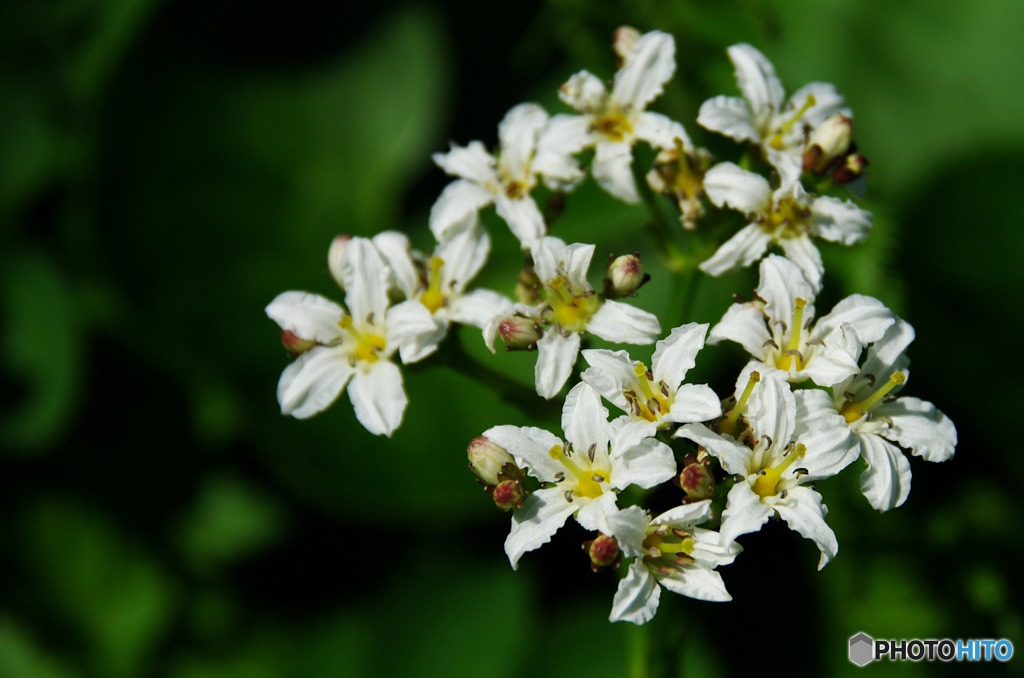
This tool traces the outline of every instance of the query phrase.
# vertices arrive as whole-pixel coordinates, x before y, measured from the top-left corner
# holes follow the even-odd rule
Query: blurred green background
[[[1016,424],[1024,405],[1016,361],[1024,317],[1013,298],[1022,282],[1024,153],[1024,3],[859,0],[757,2],[531,0],[517,4],[256,2],[180,0],[6,0],[0,11],[0,678],[427,676],[622,676],[630,671],[630,646],[653,642],[653,672],[706,677],[780,668],[822,674],[852,673],[846,639],[861,630],[876,638],[1007,637],[1024,650],[1020,581],[1022,500]],[[735,602],[713,605],[667,595],[647,637],[606,621],[616,580],[590,573],[578,546],[588,535],[571,525],[513,574],[501,549],[510,517],[495,510],[466,469],[465,444],[492,424],[555,423],[534,404],[513,403],[435,361],[404,370],[410,401],[404,424],[391,441],[370,436],[356,421],[347,399],[306,423],[281,417],[273,393],[287,358],[262,308],[281,290],[305,289],[337,297],[323,261],[332,236],[402,229],[428,250],[427,211],[448,179],[429,160],[450,140],[495,142],[497,122],[509,107],[529,99],[562,113],[556,87],[580,67],[611,77],[610,33],[620,24],[672,32],[677,40],[677,75],[657,104],[724,160],[739,152],[692,122],[705,97],[736,92],[724,47],[745,40],[764,50],[790,91],[810,80],[833,81],[854,110],[859,147],[871,160],[867,207],[876,213],[876,229],[865,247],[823,247],[828,271],[822,309],[852,291],[878,296],[917,327],[911,394],[933,401],[956,422],[961,440],[955,460],[936,466],[913,459],[914,488],[905,506],[881,516],[858,493],[859,464],[821,486],[842,551],[821,574],[814,546],[777,524],[744,538],[745,554],[722,571]],[[598,242],[598,252],[651,251],[644,208],[619,204],[586,182],[551,230],[568,241]],[[521,260],[513,237],[492,212],[484,213],[496,246],[480,284],[509,293]],[[757,282],[743,273],[720,280],[701,279],[691,320],[717,321],[733,292],[748,292]],[[733,346],[704,351],[692,376],[727,394],[744,357]],[[458,334],[476,360],[529,385],[533,355],[486,353],[475,330]],[[874,674],[1024,673],[1024,659],[1004,665],[876,664]],[[675,326],[668,274],[648,255],[653,281],[636,302]]]

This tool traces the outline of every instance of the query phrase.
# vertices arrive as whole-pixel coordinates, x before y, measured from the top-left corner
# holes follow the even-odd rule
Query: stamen
[[[802,369],[802,355],[799,351],[800,342],[802,337],[803,323],[803,310],[807,303],[807,301],[801,298],[796,298],[792,325],[791,335],[785,352],[778,362],[777,366],[780,370],[789,371],[794,365],[794,357],[796,358],[795,365],[797,370]]]
[[[379,359],[379,354],[386,346],[386,339],[380,335],[361,332],[354,327],[352,317],[345,314],[338,323],[339,327],[347,331],[356,342],[355,352],[349,358],[350,365],[354,367],[357,360],[373,363]]]
[[[429,263],[431,269],[430,274],[428,288],[421,296],[420,302],[433,314],[440,308],[445,305],[445,297],[441,290],[442,284],[442,277],[440,272],[445,263],[441,257],[432,257]]]
[[[783,137],[803,115],[810,108],[816,104],[816,100],[813,94],[809,94],[804,104],[791,119],[782,125],[769,141],[769,146],[776,150],[781,150],[783,146]]]
[[[634,415],[656,423],[663,413],[670,409],[669,388],[663,381],[658,382],[658,392],[651,386],[655,376],[642,362],[635,365],[633,371],[637,378],[644,400],[641,407],[640,399],[633,390],[628,391],[635,399],[633,407]],[[628,392],[624,391],[624,395]]]
[[[571,293],[567,288],[566,280],[560,276],[557,276],[550,280],[549,285],[559,296],[559,300],[570,304],[574,301]],[[550,296],[548,301],[554,301]]]
[[[762,498],[774,495],[776,492],[776,487],[783,473],[787,469],[798,459],[803,457],[806,450],[805,446],[800,443],[783,461],[773,468],[769,469],[762,469],[757,479],[754,484],[753,491]]]
[[[743,392],[740,399],[723,421],[720,428],[721,432],[727,433],[735,437],[738,419],[744,408],[755,386],[760,380],[760,373],[754,370],[750,375],[748,383]]]
[[[859,403],[848,402],[843,407],[840,412],[846,419],[849,424],[852,424],[860,419],[863,414],[886,396],[891,390],[905,381],[906,377],[904,373],[900,372],[895,372],[890,378],[888,382],[863,401]]]

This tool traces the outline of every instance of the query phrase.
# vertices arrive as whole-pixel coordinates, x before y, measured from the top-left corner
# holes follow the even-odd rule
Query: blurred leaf
[[[186,558],[197,571],[205,572],[250,556],[275,542],[283,533],[285,520],[281,507],[263,492],[240,479],[229,475],[213,475],[204,480],[195,503],[181,519],[177,540]]]
[[[38,645],[16,620],[0,613],[0,678],[72,678],[80,674],[70,670]]]
[[[27,391],[13,412],[0,413],[0,445],[22,451],[35,451],[58,440],[70,422],[81,383],[81,330],[73,293],[61,272],[47,256],[37,253],[25,253],[19,256],[7,257],[0,268],[0,315],[3,319],[4,331],[0,356],[4,369],[10,376],[23,381]]]
[[[28,514],[26,523],[27,557],[34,575],[52,606],[67,620],[88,643],[92,664],[98,675],[121,677],[140,675],[149,653],[168,628],[174,608],[175,587],[154,559],[134,544],[128,543],[105,518],[89,509],[63,499],[55,499],[41,502]]]

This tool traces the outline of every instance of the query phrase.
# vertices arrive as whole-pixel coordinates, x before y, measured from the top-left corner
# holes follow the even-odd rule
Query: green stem
[[[650,627],[646,625],[636,625],[628,624],[626,628],[628,671],[629,678],[651,678],[650,668],[651,640],[650,635]]]
[[[675,229],[668,222],[653,192],[647,183],[646,178],[640,169],[638,163],[634,162],[633,167],[633,172],[638,191],[643,201],[651,214],[651,219],[647,222],[646,229],[651,236],[655,243],[657,253],[667,268],[674,274],[679,274],[686,270],[687,264],[686,258],[673,236]]]

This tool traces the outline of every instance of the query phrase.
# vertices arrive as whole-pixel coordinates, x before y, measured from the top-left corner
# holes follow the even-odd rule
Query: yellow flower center
[[[373,333],[362,333],[353,326],[351,316],[345,314],[337,325],[346,331],[356,340],[356,347],[351,356],[356,360],[369,363],[373,363],[380,359],[380,355],[386,347],[386,340],[383,336]]]
[[[430,261],[430,271],[428,287],[420,297],[420,301],[432,314],[445,305],[446,301],[445,297],[441,290],[442,284],[441,270],[444,265],[444,261],[439,257],[433,257]]]
[[[633,127],[625,113],[618,105],[607,107],[597,118],[595,125],[596,129],[605,136],[612,141],[621,141],[633,133]]]
[[[674,398],[664,381],[659,381],[657,392],[653,387],[653,375],[643,363],[638,363],[634,368],[634,373],[637,377],[640,387],[640,394],[630,389],[622,393],[631,406],[633,416],[653,422],[659,421],[671,408]]]
[[[777,485],[784,471],[788,469],[796,460],[803,457],[806,451],[805,445],[800,444],[791,452],[775,467],[768,469],[762,469],[753,487],[753,491],[758,495],[763,498],[775,495]]]
[[[892,374],[889,381],[870,396],[861,402],[857,403],[851,401],[846,403],[840,411],[848,423],[852,424],[859,420],[863,415],[867,411],[877,403],[897,385],[904,383],[906,377],[904,373],[900,372]]]
[[[574,295],[563,277],[558,276],[547,282],[547,301],[552,311],[555,323],[559,325],[563,330],[576,331],[584,329],[586,323],[597,309],[600,302],[595,294]]]
[[[810,215],[810,209],[802,205],[791,197],[784,197],[776,203],[761,225],[763,230],[780,238],[790,238],[799,236],[804,228],[804,224]]]
[[[816,101],[813,94],[809,94],[803,106],[797,111],[793,117],[783,124],[769,140],[769,146],[777,151],[783,149],[783,138],[800,119],[806,111],[815,105]]]
[[[777,365],[778,369],[788,372],[794,366],[798,371],[802,369],[802,356],[799,349],[801,344],[802,335],[803,309],[807,302],[800,297],[795,300],[795,308],[792,323],[789,329],[790,333],[790,339],[784,351],[777,359]]]
[[[570,458],[570,453],[563,447],[556,445],[549,450],[549,457],[557,461],[570,473],[576,478],[578,484],[576,490],[567,492],[567,499],[571,495],[593,499],[602,495],[604,491],[599,483],[607,481],[610,476],[609,472],[600,470],[593,467],[593,461],[587,460],[592,467],[589,471],[582,468]]]

